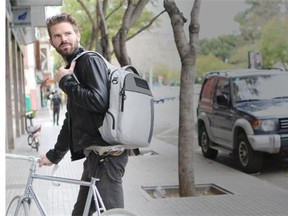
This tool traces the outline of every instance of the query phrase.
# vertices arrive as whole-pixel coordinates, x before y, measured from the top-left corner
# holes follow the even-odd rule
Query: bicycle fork
[[[14,213],[15,216],[19,215],[21,207],[22,204],[24,209],[24,212],[25,216],[27,211],[28,213],[29,209],[29,200],[27,200],[27,197],[23,196],[21,198],[20,196]]]
[[[25,190],[25,194],[26,196],[22,199],[27,199],[28,203],[29,201],[29,199],[33,199],[35,202],[41,215],[42,216],[47,216],[47,214],[38,196],[35,192],[32,186],[33,178],[34,176],[38,176],[35,173],[36,169],[36,165],[33,163],[32,163],[30,168],[30,172],[28,178]]]
[[[32,187],[33,186],[29,186],[29,192],[32,198],[35,202],[35,204],[36,204],[41,215],[42,216],[47,216],[47,215],[46,211],[45,211],[43,206],[41,202],[40,201],[40,200],[37,195],[34,191]]]

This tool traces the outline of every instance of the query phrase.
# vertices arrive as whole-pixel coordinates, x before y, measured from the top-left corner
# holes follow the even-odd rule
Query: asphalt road
[[[154,136],[170,144],[174,145],[178,145],[178,130],[179,108],[179,101],[177,98],[173,100],[166,101],[162,103],[155,104],[155,117]],[[262,179],[278,186],[287,190],[288,190],[288,159],[266,158],[263,167],[263,169],[260,173],[252,174],[256,177]],[[232,168],[237,169],[236,161],[232,156],[223,153],[219,153],[218,157],[214,160],[225,165]],[[195,146],[195,150],[197,154],[201,154],[201,150],[197,142],[197,135],[195,132],[195,140],[194,142]],[[198,95],[195,96],[195,101],[197,101]],[[194,105],[197,106],[196,102]]]

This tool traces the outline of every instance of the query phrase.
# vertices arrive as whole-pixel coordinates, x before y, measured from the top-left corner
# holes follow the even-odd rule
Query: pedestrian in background
[[[109,84],[108,69],[105,63],[99,56],[94,53],[87,53],[79,58],[76,65],[72,61],[76,56],[84,51],[80,44],[80,33],[75,18],[65,13],[49,17],[46,23],[51,44],[67,63],[67,67],[60,67],[55,77],[60,87],[67,96],[67,111],[66,116],[56,142],[53,149],[49,150],[45,155],[40,155],[41,160],[39,166],[48,166],[59,163],[70,149],[72,161],[85,158],[81,180],[88,181],[93,177],[101,179],[96,184],[105,206],[107,210],[114,208],[124,208],[124,197],[123,193],[122,180],[128,160],[128,151],[121,148],[117,148],[104,141],[98,129],[103,123],[104,115],[108,109],[109,99]],[[72,213],[73,216],[82,216],[88,193],[89,187],[81,186]],[[89,215],[92,215],[96,210],[95,203],[92,201]],[[75,79],[75,75],[80,82]]]
[[[49,89],[48,88],[46,97],[47,101],[47,108],[49,112],[49,117],[52,122],[53,120],[53,114],[52,103],[53,91],[52,91]]]
[[[62,106],[62,100],[60,95],[56,89],[55,92],[54,91],[51,101],[52,99],[51,103],[53,111],[53,125],[55,125],[55,122],[58,126],[59,124],[59,119],[60,109]]]

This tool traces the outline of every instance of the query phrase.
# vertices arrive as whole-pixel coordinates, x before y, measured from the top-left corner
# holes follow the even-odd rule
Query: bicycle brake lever
[[[59,166],[57,163],[53,168],[52,170],[52,174],[50,175],[55,176],[56,171],[58,170]],[[52,185],[55,186],[60,186],[60,182],[52,181]]]

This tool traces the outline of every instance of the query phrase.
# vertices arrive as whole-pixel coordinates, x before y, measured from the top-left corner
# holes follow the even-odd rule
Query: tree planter
[[[143,190],[151,197],[155,199],[166,198],[179,198],[179,188],[178,184],[173,186],[158,186],[142,187]],[[200,185],[196,185],[196,192],[195,197],[206,196],[215,195],[219,195],[232,194],[232,193],[214,184],[198,184]]]

